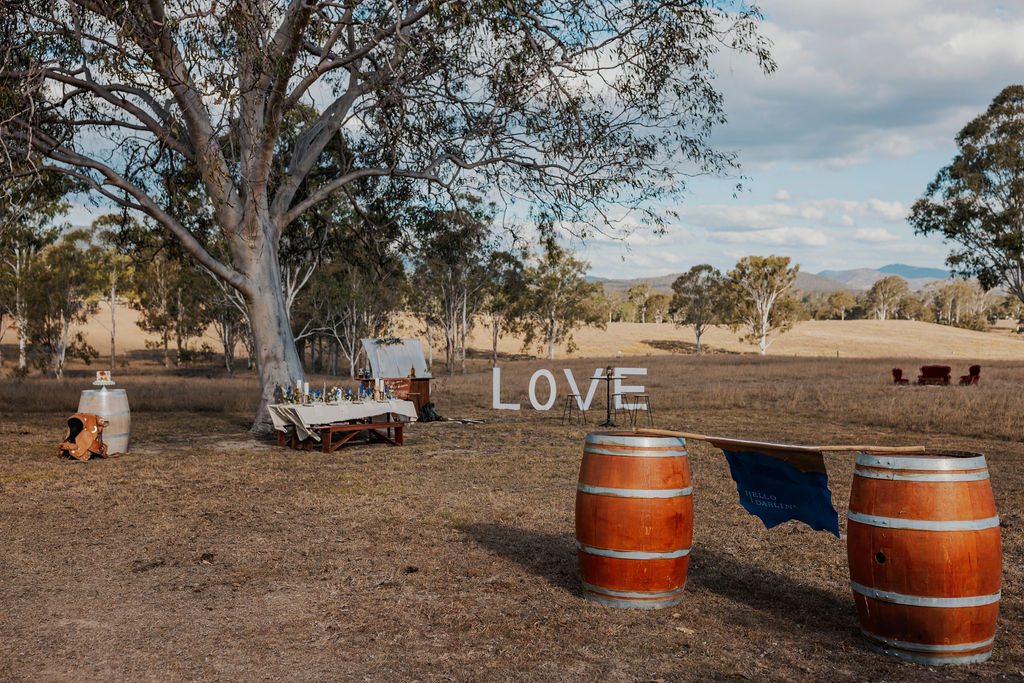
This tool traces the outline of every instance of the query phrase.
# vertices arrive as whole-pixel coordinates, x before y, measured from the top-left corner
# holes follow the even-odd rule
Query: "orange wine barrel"
[[[98,415],[110,423],[103,430],[103,440],[107,447],[107,451],[110,455],[127,452],[130,433],[130,411],[126,391],[122,389],[109,390],[105,388],[98,390],[82,390],[78,408],[78,412]]]
[[[931,665],[974,663],[987,660],[993,647],[1001,588],[1001,544],[999,523],[984,455],[954,451],[935,451],[921,454],[859,453],[856,460],[848,517],[847,540],[851,584],[864,638],[870,649],[906,660]]]
[[[608,606],[623,608],[654,609],[675,605],[682,599],[692,538],[692,489],[684,438],[640,436],[631,432],[588,433],[576,493],[576,541],[582,582],[587,598]]]

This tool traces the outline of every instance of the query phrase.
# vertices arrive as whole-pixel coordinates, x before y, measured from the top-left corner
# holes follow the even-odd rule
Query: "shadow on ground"
[[[572,533],[555,534],[497,523],[475,523],[462,525],[456,528],[477,544],[521,566],[529,572],[543,579],[553,586],[563,589],[575,596],[583,597],[578,575],[577,557]]]
[[[813,571],[810,567],[792,567],[792,575],[778,572],[734,557],[701,545],[695,545],[691,551],[686,590],[705,590],[776,617],[781,617],[801,626],[833,637],[838,633],[846,634],[857,629],[857,618],[852,596],[838,595],[830,591],[804,583],[795,578],[802,572]]]
[[[677,340],[667,340],[645,339],[641,341],[641,343],[652,348],[676,354],[696,355],[696,344],[692,342]],[[722,349],[702,344],[701,348],[702,354],[720,354],[741,355],[739,352]]]

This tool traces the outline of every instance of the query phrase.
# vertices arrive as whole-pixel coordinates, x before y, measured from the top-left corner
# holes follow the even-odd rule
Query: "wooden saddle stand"
[[[64,440],[58,447],[58,454],[82,461],[88,460],[94,455],[107,458],[107,445],[103,442],[102,433],[104,427],[108,425],[108,421],[96,415],[84,413],[77,413],[68,418],[68,428]]]

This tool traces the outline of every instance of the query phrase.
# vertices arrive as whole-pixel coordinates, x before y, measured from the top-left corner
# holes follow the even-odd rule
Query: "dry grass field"
[[[772,356],[832,357],[851,358],[968,358],[978,360],[1024,360],[1024,338],[1012,333],[1013,327],[1008,321],[986,333],[913,321],[851,320],[847,321],[808,321],[799,323],[772,343],[768,352]],[[556,359],[694,353],[695,339],[691,327],[677,327],[671,324],[611,323],[606,329],[584,328],[575,333],[576,350],[570,354],[564,345],[556,346]],[[135,324],[138,313],[120,305],[116,309],[117,353],[144,350],[146,340],[155,338],[140,331]],[[705,333],[701,343],[712,353],[756,353],[756,346],[740,340],[740,332],[724,327],[713,327]],[[101,354],[101,360],[110,353],[109,309],[105,305],[83,330],[86,338]],[[524,349],[517,338],[501,338],[498,353],[514,356],[524,354],[544,356],[547,349]],[[468,345],[482,354],[490,354],[490,333],[482,324],[472,331]],[[409,318],[403,318],[394,333],[425,338],[422,326]],[[193,348],[206,344],[218,351],[220,347],[213,333],[191,342]],[[435,345],[435,359],[443,357],[443,347]]]
[[[492,411],[490,371],[478,360],[468,375],[436,379],[433,392],[441,415],[481,419],[483,424],[438,423],[410,425],[403,448],[355,445],[333,454],[293,451],[250,439],[246,429],[252,410],[252,380],[219,378],[215,369],[164,375],[136,356],[118,378],[133,403],[133,449],[124,457],[78,464],[57,458],[55,446],[81,389],[89,386],[83,370],[62,384],[43,379],[0,383],[0,518],[0,678],[11,680],[106,680],[257,679],[314,680],[995,680],[1024,678],[1024,466],[1024,364],[985,360],[980,385],[972,387],[893,387],[888,372],[895,362],[910,370],[937,357],[916,360],[657,355],[609,360],[608,356],[572,361],[523,361],[504,364],[502,398],[526,404],[527,379],[537,367],[555,368],[564,395],[563,366],[581,378],[608,362],[647,368],[656,426],[795,443],[871,442],[980,451],[988,457],[1003,534],[1003,598],[994,656],[985,664],[935,670],[870,653],[859,639],[843,541],[792,522],[769,531],[741,509],[722,454],[697,441],[689,449],[694,481],[695,535],[685,599],[678,607],[648,612],[613,610],[584,600],[578,581],[573,536],[573,500],[586,426],[561,426],[556,412]],[[853,455],[828,455],[831,489],[844,531]]]

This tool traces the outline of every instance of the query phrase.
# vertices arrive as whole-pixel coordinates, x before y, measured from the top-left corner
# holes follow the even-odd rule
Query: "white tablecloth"
[[[319,441],[320,436],[309,428],[315,425],[322,425],[360,419],[366,419],[393,413],[411,421],[416,421],[417,412],[414,404],[407,400],[392,399],[384,401],[341,402],[334,404],[317,403],[304,405],[298,404],[273,404],[268,407],[275,430],[282,431],[289,425],[295,426],[299,439],[312,438]]]

